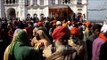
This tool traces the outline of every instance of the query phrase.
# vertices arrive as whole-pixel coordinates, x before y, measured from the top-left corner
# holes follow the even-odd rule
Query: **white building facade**
[[[50,15],[49,10],[49,8],[52,8],[54,6],[60,6],[58,5],[63,6],[69,6],[72,11],[77,14],[77,13],[81,13],[85,15],[85,18],[83,19],[87,19],[87,0],[0,0],[0,17],[19,17],[21,19],[25,19],[27,16],[27,14],[30,14],[31,17],[33,17],[35,13],[40,19],[41,14],[45,15],[44,16],[44,17],[48,17]]]

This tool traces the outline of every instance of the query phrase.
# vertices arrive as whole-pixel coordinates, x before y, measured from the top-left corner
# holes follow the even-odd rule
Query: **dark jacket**
[[[100,53],[99,60],[107,60],[107,41],[101,46],[100,51]]]

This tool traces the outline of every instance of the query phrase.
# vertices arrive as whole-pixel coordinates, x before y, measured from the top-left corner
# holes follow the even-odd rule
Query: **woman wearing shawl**
[[[31,48],[29,42],[28,38],[26,37],[28,37],[26,32],[25,31],[25,30],[20,29],[16,29],[15,33],[14,34],[12,42],[10,44],[6,49],[4,53],[4,60],[31,60],[29,59],[34,60],[36,60],[34,59],[41,60],[39,58],[39,54],[38,53],[34,51],[35,50]]]
[[[86,56],[85,58],[86,54],[86,49],[85,51],[86,47],[86,46],[84,42],[78,38],[80,33],[80,32],[79,28],[75,27],[73,27],[73,29],[72,27],[70,31],[71,33],[70,40],[68,40],[68,43],[71,47],[72,45],[72,49],[73,47],[76,51],[77,55],[76,54],[76,59],[74,60],[87,60]]]

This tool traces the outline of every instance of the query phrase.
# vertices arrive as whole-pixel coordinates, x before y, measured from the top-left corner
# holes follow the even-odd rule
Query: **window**
[[[82,11],[82,9],[77,9],[78,11]]]
[[[11,2],[13,1],[9,0],[9,3],[13,3]]]
[[[77,2],[81,2],[81,0],[77,0]]]
[[[27,14],[27,17],[30,17],[30,14]]]
[[[49,5],[51,5],[51,0],[48,0]]]
[[[44,0],[40,0],[40,5],[44,5]]]
[[[8,1],[8,0],[6,0],[6,4],[10,3]]]
[[[58,0],[58,4],[61,4],[62,2],[62,0]]]
[[[9,4],[13,3],[16,3],[16,0],[5,0],[4,1],[6,4],[11,3]]]
[[[49,0],[49,5],[55,4],[55,0]]]
[[[70,0],[63,0],[64,3],[70,3]]]
[[[33,14],[33,18],[37,18],[37,14],[35,14],[37,13]]]
[[[25,4],[26,6],[30,5],[30,0],[27,0]]]
[[[40,17],[44,17],[44,14],[42,13],[41,12]]]
[[[13,0],[13,3],[15,3],[15,0]]]
[[[55,0],[51,0],[52,2],[50,3],[55,4]]]
[[[37,0],[33,0],[33,4],[37,4]]]
[[[68,0],[68,3],[70,3],[70,0]]]
[[[77,4],[83,4],[81,2],[83,1],[81,0],[77,0]]]

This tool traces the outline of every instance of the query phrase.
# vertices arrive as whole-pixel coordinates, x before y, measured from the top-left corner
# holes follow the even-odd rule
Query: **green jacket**
[[[14,58],[15,59],[13,60],[41,60],[38,58],[40,58],[38,53],[35,51],[33,51],[35,50],[28,46],[21,46],[17,43],[16,43],[13,50],[13,54],[12,54]],[[12,60],[13,58],[11,59],[9,60]]]

